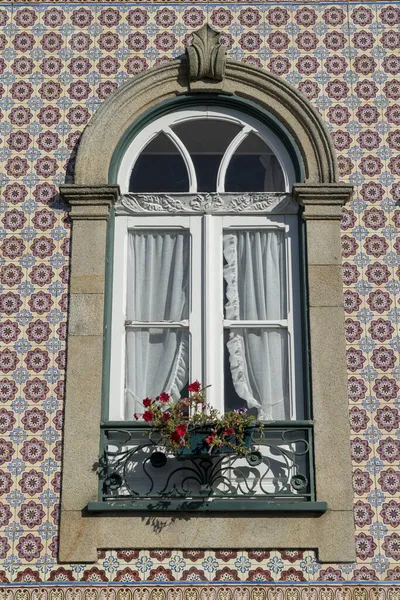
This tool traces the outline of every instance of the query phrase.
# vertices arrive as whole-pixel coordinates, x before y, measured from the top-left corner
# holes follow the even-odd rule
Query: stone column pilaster
[[[64,528],[70,514],[82,510],[89,500],[97,500],[98,478],[94,465],[99,461],[99,429],[101,414],[104,314],[107,230],[110,213],[119,193],[117,185],[89,186],[63,185],[60,189],[61,196],[70,206],[72,225],[70,276],[70,297],[67,348],[67,360],[63,468],[63,485],[61,515],[62,526],[60,553],[60,560],[67,560],[71,553],[67,545],[76,543]],[[87,540],[88,546],[92,549],[96,546]],[[97,560],[94,550],[92,560]]]
[[[303,217],[306,222],[306,236],[308,283],[308,301],[310,336],[312,399],[314,416],[316,480],[317,497],[326,500],[331,510],[348,512],[349,527],[352,527],[352,507],[353,497],[350,479],[351,468],[349,442],[350,434],[348,418],[347,382],[347,373],[345,361],[345,345],[340,223],[342,206],[352,197],[353,187],[345,184],[315,185],[300,184],[293,187],[294,197],[303,208]]]

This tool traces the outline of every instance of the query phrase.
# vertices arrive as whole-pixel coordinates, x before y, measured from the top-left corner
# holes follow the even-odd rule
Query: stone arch
[[[282,79],[255,67],[232,60],[227,60],[224,77],[220,82],[205,80],[189,82],[184,61],[177,60],[149,70],[121,87],[104,102],[89,123],[82,136],[78,151],[75,169],[75,185],[96,185],[113,183],[112,167],[121,144],[127,138],[137,122],[151,110],[165,102],[185,96],[186,98],[203,97],[205,92],[219,98],[220,102],[234,99],[251,102],[255,110],[272,120],[284,139],[289,139],[293,149],[298,155],[302,173],[299,183],[314,184],[332,184],[338,182],[338,171],[334,148],[328,131],[316,109],[292,86]]]

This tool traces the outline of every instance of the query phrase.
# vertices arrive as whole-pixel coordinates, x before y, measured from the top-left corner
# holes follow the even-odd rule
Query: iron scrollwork
[[[114,506],[128,501],[132,504],[147,502],[154,508],[173,510],[174,502],[182,508],[182,500],[190,508],[194,508],[206,500],[212,508],[212,503],[221,500],[230,501],[233,508],[235,502],[245,499],[268,502],[305,502],[314,499],[310,483],[312,425],[266,426],[262,433],[254,428],[248,432],[250,439],[250,452],[245,456],[231,453],[175,456],[167,453],[161,445],[157,432],[145,428],[113,426],[103,428],[103,455],[100,462],[100,477],[102,481],[102,500]]]

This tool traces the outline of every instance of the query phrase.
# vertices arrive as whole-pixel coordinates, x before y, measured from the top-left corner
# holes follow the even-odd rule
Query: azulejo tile
[[[32,577],[30,584],[28,580],[8,589],[2,588],[0,592],[2,600],[134,600],[143,600],[144,597],[153,600],[171,598],[175,600],[193,600],[193,598],[204,600],[212,598],[216,600],[274,600],[320,600],[324,599],[335,600],[366,600],[370,598],[376,598],[398,600],[400,596],[398,585],[388,585],[384,582],[368,584],[368,580],[362,581],[355,585],[343,584],[338,586],[328,582],[324,585],[269,584],[261,586],[245,584],[203,585],[178,584],[155,586],[149,584],[141,586],[108,585],[90,586],[77,585],[73,587],[67,585],[61,586],[43,585],[39,588],[40,582],[33,582],[34,577],[26,570],[27,578]],[[397,572],[395,567],[391,571]]]
[[[187,587],[199,597],[223,595],[211,581],[243,586],[244,580],[266,586],[274,582],[325,582],[332,598],[340,588],[329,586],[329,581],[399,580],[396,555],[400,490],[398,467],[398,429],[400,373],[398,340],[400,315],[398,210],[395,203],[399,198],[399,161],[400,93],[397,25],[400,11],[398,4],[269,2],[261,3],[224,2],[219,4],[174,2],[152,3],[120,1],[82,3],[74,0],[51,4],[37,0],[19,4],[4,2],[0,9],[0,46],[4,67],[0,89],[1,130],[4,141],[0,155],[3,205],[0,216],[0,304],[6,314],[0,325],[0,423],[4,430],[0,444],[0,489],[2,505],[14,503],[0,550],[0,577],[20,583],[86,581],[89,588],[76,590],[76,597],[99,598],[110,582],[129,584],[151,582],[167,587],[169,582],[207,582],[208,588]],[[103,552],[95,565],[57,565],[56,554],[61,456],[60,450],[64,373],[69,243],[69,224],[56,199],[58,185],[73,173],[70,159],[81,134],[97,107],[122,83],[142,71],[182,53],[193,31],[207,21],[221,31],[230,57],[267,69],[295,85],[319,109],[332,135],[343,179],[356,185],[354,201],[344,211],[342,225],[345,321],[348,344],[349,392],[358,552],[357,565],[319,565],[313,553],[302,551],[171,550]],[[32,534],[43,547],[36,558],[32,540],[30,560],[24,556],[20,540]],[[64,588],[44,588],[48,598],[64,594]],[[278,596],[289,599],[291,587],[280,587]],[[124,589],[133,597],[137,588],[117,588],[122,600]],[[240,588],[257,597],[256,587]],[[35,514],[40,524],[28,527]],[[321,587],[315,587],[316,598],[322,597]]]

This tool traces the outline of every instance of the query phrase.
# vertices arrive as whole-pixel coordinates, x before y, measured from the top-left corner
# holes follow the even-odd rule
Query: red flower
[[[230,428],[226,428],[224,432],[224,436],[227,436],[234,435],[235,431],[232,427],[228,427]]]
[[[145,408],[146,406],[146,408],[151,406],[152,402],[153,401],[149,398],[145,398],[142,403]]]
[[[150,411],[145,411],[143,414],[143,419],[147,422],[151,422],[154,418],[154,412]]]
[[[177,427],[176,428],[176,432],[179,437],[183,437],[187,432],[187,426],[183,424],[182,424]]]
[[[136,413],[134,413],[134,415],[133,415],[135,420],[139,420],[139,417],[140,415]]]
[[[188,390],[189,392],[193,392],[195,393],[199,392],[201,387],[199,382],[196,379],[196,381],[188,385]]]
[[[211,445],[214,440],[215,440],[215,436],[211,435],[207,437],[204,441],[209,445]]]
[[[173,442],[179,444],[181,440],[180,436],[179,436],[176,432],[176,431],[171,434],[171,438]]]
[[[171,415],[171,413],[167,411],[163,413],[163,417],[164,421],[166,421],[170,419]]]
[[[170,397],[168,393],[164,392],[162,392],[159,397],[159,400],[162,402],[168,402]]]

